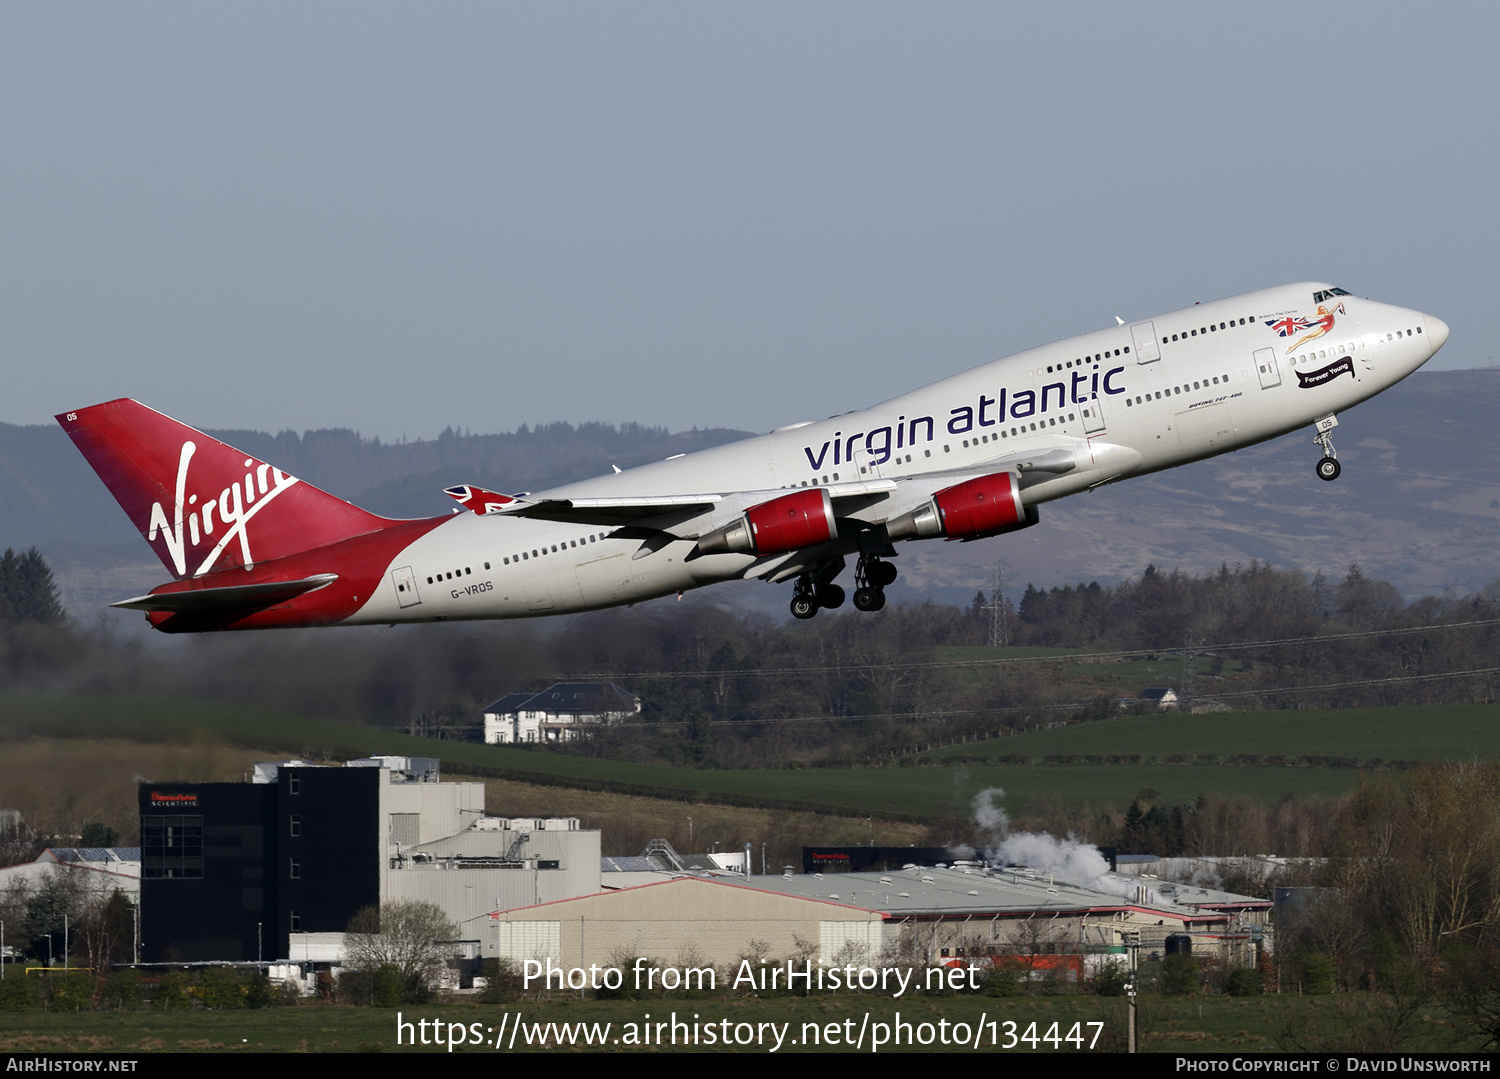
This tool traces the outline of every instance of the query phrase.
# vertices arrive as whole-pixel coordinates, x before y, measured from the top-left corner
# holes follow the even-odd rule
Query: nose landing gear
[[[1332,443],[1331,431],[1338,423],[1337,418],[1331,414],[1315,422],[1315,426],[1317,433],[1312,441],[1323,450],[1323,455],[1316,464],[1315,469],[1319,478],[1325,481],[1332,481],[1338,478],[1341,472],[1341,466],[1337,459],[1337,453]]]

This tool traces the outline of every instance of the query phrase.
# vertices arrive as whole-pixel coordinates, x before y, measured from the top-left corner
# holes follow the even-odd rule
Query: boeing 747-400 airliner
[[[115,400],[56,417],[175,579],[149,593],[114,605],[144,611],[152,626],[167,632],[528,617],[622,605],[736,578],[793,583],[792,614],[803,619],[846,601],[837,578],[855,559],[853,604],[862,611],[878,611],[895,576],[896,543],[929,538],[976,540],[1035,525],[1043,502],[1227,452],[1311,425],[1319,452],[1316,475],[1331,482],[1341,471],[1331,437],[1339,413],[1387,389],[1423,365],[1449,337],[1446,323],[1417,311],[1361,299],[1327,284],[1302,283],[1258,291],[1100,330],[1005,357],[869,408],[543,492],[507,495],[464,484],[446,489],[464,509],[446,517],[399,521],[375,516],[129,399]]]

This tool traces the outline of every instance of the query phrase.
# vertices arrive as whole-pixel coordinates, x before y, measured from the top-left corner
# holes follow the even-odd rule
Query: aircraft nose
[[[1445,322],[1432,316],[1423,315],[1427,334],[1433,354],[1446,343],[1449,335],[1449,327]]]

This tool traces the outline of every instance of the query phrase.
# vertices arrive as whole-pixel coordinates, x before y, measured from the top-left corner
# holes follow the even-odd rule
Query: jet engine
[[[975,539],[1018,530],[1038,522],[1037,508],[1023,505],[1020,488],[1015,474],[1007,472],[982,476],[936,492],[927,504],[888,522],[885,527],[891,540],[944,536],[953,539]]]
[[[760,556],[780,553],[829,541],[838,534],[829,494],[824,488],[811,488],[783,496],[751,507],[736,521],[699,538],[696,555],[743,553]]]

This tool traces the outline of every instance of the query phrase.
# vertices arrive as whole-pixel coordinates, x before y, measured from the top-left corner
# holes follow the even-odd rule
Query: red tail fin
[[[132,400],[120,399],[56,417],[169,571],[177,578],[201,576],[213,571],[282,557],[367,533],[394,523],[358,508]]]

